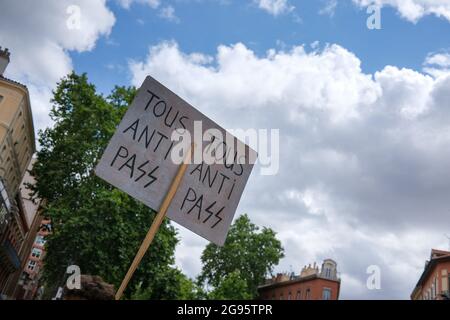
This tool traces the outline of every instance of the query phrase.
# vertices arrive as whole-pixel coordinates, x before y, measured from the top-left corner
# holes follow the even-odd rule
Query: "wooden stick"
[[[191,158],[192,152],[195,146],[193,142],[186,154],[185,158],[180,166],[176,175],[170,187],[168,192],[165,197],[157,215],[154,220],[133,261],[115,296],[115,300],[120,300],[132,276],[139,265],[142,259],[149,247],[153,240],[155,235],[163,221],[166,215],[167,210],[170,204],[178,189],[188,165],[187,161],[186,161],[188,157]]]

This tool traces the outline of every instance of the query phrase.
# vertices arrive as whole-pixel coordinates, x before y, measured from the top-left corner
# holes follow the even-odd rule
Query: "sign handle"
[[[120,287],[116,293],[115,300],[120,300],[132,276],[139,265],[142,259],[149,247],[153,240],[155,235],[163,221],[166,215],[167,210],[180,185],[181,182],[188,165],[186,160],[191,157],[195,145],[196,144],[192,143],[186,154],[185,158],[180,166],[174,179],[163,201],[158,213],[154,219],[150,228],[137,253],[125,277],[122,282]]]

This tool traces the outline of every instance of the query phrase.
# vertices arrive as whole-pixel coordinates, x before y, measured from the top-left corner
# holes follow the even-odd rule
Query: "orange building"
[[[39,294],[37,289],[42,285],[41,280],[43,264],[43,260],[46,254],[45,247],[46,237],[52,232],[52,228],[50,219],[45,217],[39,216],[38,218],[40,222],[39,228],[32,239],[31,247],[29,251],[29,255],[25,261],[22,272],[15,291],[14,299],[23,299],[28,300],[36,298]]]
[[[41,266],[41,262],[36,260],[38,258],[42,259],[44,252],[42,246],[36,245],[37,235],[47,235],[47,232],[42,232],[43,227],[43,223],[47,223],[50,229],[49,221],[42,216],[41,200],[31,194],[27,186],[36,183],[34,179],[29,172],[35,160],[33,158],[25,175],[19,189],[19,195],[16,201],[19,205],[19,210],[20,214],[23,218],[23,225],[25,229],[24,238],[20,242],[20,248],[17,252],[17,260],[20,264],[6,276],[6,282],[0,282],[4,283],[0,288],[3,299],[20,299],[24,298],[24,293],[31,282],[26,280],[31,279],[26,273],[29,267],[30,261],[30,255],[33,255],[34,263],[31,263],[31,269],[30,274],[37,273]],[[38,281],[33,281],[34,286],[38,284]],[[0,276],[0,279],[5,279],[4,276]],[[44,244],[41,240],[40,245]],[[6,232],[7,235],[12,233]],[[4,273],[0,273],[0,275],[4,275]],[[37,279],[34,275],[33,279]]]
[[[291,274],[277,274],[277,276],[266,280],[266,283],[260,286],[258,290],[260,298],[266,300],[338,300],[340,288],[340,280],[338,276],[336,262],[330,259],[325,259],[320,270],[317,264],[306,266],[302,269],[299,275]]]
[[[411,295],[412,300],[450,300],[450,252],[433,249],[431,251],[430,260],[426,261],[424,270]]]
[[[4,77],[4,72],[10,61],[10,51],[0,48],[0,299],[10,299],[17,279],[20,274],[22,264],[28,255],[27,248],[27,241],[34,218],[35,213],[29,210],[27,201],[23,196],[21,190],[22,182],[35,150],[35,137],[28,89],[22,84]]]

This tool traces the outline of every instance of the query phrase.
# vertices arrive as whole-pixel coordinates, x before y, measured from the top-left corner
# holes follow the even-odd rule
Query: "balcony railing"
[[[0,242],[2,241],[3,237],[4,236],[11,219],[10,213],[8,211],[4,210],[4,206],[3,208],[0,202]]]
[[[13,272],[19,269],[21,265],[21,261],[19,256],[17,252],[9,241],[9,240],[6,239],[3,243],[0,244],[0,253],[1,261],[4,266],[9,272]]]
[[[0,243],[3,238],[3,236],[11,218],[11,204],[9,200],[8,193],[6,189],[2,178],[0,176]]]

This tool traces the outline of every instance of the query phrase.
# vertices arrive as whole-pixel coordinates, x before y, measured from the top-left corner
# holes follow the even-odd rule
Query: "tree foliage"
[[[96,92],[95,86],[89,83],[86,74],[79,75],[72,73],[59,82],[54,94],[50,116],[54,122],[54,126],[39,132],[40,149],[37,154],[37,160],[32,171],[37,181],[33,188],[34,192],[40,197],[47,200],[45,214],[52,219],[53,234],[48,237],[44,276],[49,286],[60,285],[68,265],[75,264],[81,267],[81,273],[98,275],[118,288],[146,233],[155,215],[152,210],[95,176],[93,170],[127,107],[137,92],[134,88],[116,87],[107,99]],[[153,243],[133,277],[125,294],[129,298],[133,290],[139,286],[151,293],[147,298],[158,299],[173,299],[178,297],[179,279],[178,270],[173,269],[174,252],[177,241],[175,229],[166,221],[161,227]]]
[[[136,89],[132,87],[116,87],[107,98],[98,94],[94,85],[89,83],[86,75],[72,73],[60,81],[54,93],[50,115],[55,125],[39,132],[39,149],[32,173],[36,179],[36,184],[31,186],[35,194],[46,200],[45,214],[52,220],[53,232],[47,239],[47,255],[45,259],[44,278],[48,287],[62,286],[67,265],[79,265],[83,274],[98,275],[118,288],[156,213],[136,200],[95,176],[93,170],[128,106],[136,94]],[[125,294],[125,298],[142,299],[198,299],[206,297],[216,299],[249,299],[256,296],[258,286],[283,256],[283,250],[273,231],[267,228],[260,230],[249,219],[246,214],[237,219],[231,228],[223,248],[209,243],[202,255],[203,269],[196,284],[179,270],[173,267],[175,246],[178,242],[175,229],[165,220],[151,246],[134,275]],[[203,291],[203,285],[213,289],[208,294]]]
[[[197,286],[197,284],[186,276],[178,269],[173,269],[165,275],[169,277],[169,287],[171,291],[168,296],[173,297],[178,300],[194,300],[203,299],[204,294],[201,288]],[[150,287],[143,288],[140,282],[130,299],[137,300],[144,300],[151,299],[155,296],[154,291],[153,293],[154,288]]]
[[[247,282],[241,275],[239,271],[234,271],[223,278],[217,287],[208,294],[208,299],[219,300],[248,300],[253,298],[252,294],[249,291],[248,287]]]
[[[276,237],[275,232],[269,228],[264,228],[260,231],[258,227],[252,223],[247,215],[241,215],[230,228],[224,247],[220,247],[214,244],[208,244],[202,254],[201,258],[203,265],[202,271],[198,279],[200,284],[214,287],[209,298],[228,299],[240,299],[253,298],[257,296],[257,288],[264,280],[266,275],[272,272],[274,267],[284,255],[280,241]],[[239,292],[232,292],[239,290]]]

